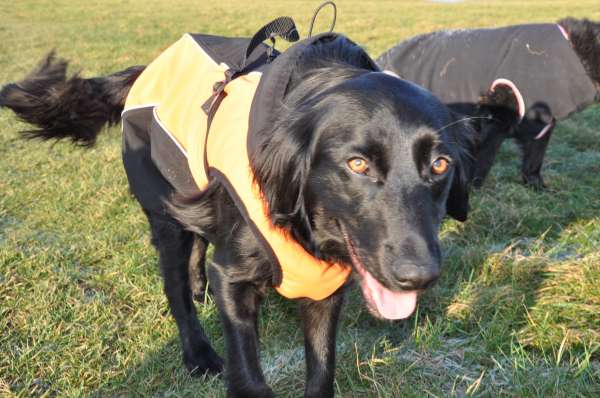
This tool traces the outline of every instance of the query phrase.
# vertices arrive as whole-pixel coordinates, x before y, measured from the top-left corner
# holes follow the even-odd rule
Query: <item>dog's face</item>
[[[296,235],[320,257],[352,265],[369,308],[374,315],[390,319],[406,318],[414,311],[418,292],[432,284],[440,274],[441,258],[438,229],[448,207],[457,219],[466,217],[466,189],[460,181],[463,158],[459,128],[445,107],[427,92],[400,79],[380,73],[366,73],[329,89],[307,103],[289,131],[299,141],[295,158],[290,148],[288,160],[294,163],[295,170],[289,171],[285,186],[290,197],[284,200],[295,202],[288,212],[287,226],[301,230]],[[449,194],[460,206],[449,204]],[[276,200],[269,205],[277,207],[280,203]]]

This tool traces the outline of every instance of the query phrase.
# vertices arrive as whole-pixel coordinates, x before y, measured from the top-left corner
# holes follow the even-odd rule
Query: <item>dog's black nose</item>
[[[415,290],[427,288],[437,280],[440,274],[440,268],[438,264],[418,265],[411,263],[404,263],[393,266],[392,273],[396,286],[397,286],[405,290]]]

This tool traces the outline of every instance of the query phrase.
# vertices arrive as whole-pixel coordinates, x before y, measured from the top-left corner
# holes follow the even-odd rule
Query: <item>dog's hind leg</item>
[[[223,369],[223,361],[211,346],[206,335],[197,318],[190,286],[189,264],[194,244],[200,245],[196,249],[203,253],[206,249],[206,241],[202,239],[194,242],[194,234],[184,230],[180,224],[170,217],[154,213],[147,212],[152,231],[153,243],[157,248],[160,256],[160,265],[164,283],[164,290],[169,303],[170,310],[177,324],[183,351],[183,360],[188,370],[195,375],[200,375],[208,372],[213,373],[220,373]]]
[[[202,304],[206,298],[207,290],[207,283],[205,263],[205,259],[208,243],[204,238],[195,235],[188,266],[189,282],[191,291],[194,299]]]
[[[522,152],[521,174],[524,184],[532,187],[535,189],[540,189],[547,188],[541,174],[541,170],[546,151],[554,128],[554,121],[545,125],[539,122],[523,123],[517,130],[515,137]],[[541,132],[543,136],[536,139],[535,136]]]
[[[305,341],[306,374],[305,397],[316,398],[334,397],[335,350],[336,333],[339,316],[343,302],[345,288],[343,287],[326,299],[315,301],[307,299],[301,300],[300,305]]]

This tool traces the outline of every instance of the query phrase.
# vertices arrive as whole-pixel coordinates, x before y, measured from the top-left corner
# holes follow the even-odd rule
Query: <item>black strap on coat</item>
[[[269,61],[272,57],[272,52],[274,48],[275,41],[275,37],[278,36],[289,42],[295,42],[299,40],[299,34],[292,18],[288,17],[279,17],[262,27],[252,38],[246,51],[242,67],[245,68],[247,61],[254,50],[264,41],[268,39],[272,42],[272,46],[269,51]]]
[[[213,85],[213,92],[211,96],[202,106],[203,111],[207,114],[207,124],[205,138],[204,168],[208,180],[210,180],[209,175],[209,167],[206,154],[208,137],[212,121],[220,104],[226,95],[224,90],[227,84],[237,77],[248,72],[248,61],[253,52],[258,48],[263,41],[269,39],[272,44],[267,53],[268,57],[267,62],[271,62],[275,41],[275,37],[278,36],[289,42],[294,42],[299,40],[299,35],[293,19],[289,17],[279,17],[262,27],[251,39],[246,50],[242,64],[231,68],[225,71],[225,79],[217,82]]]
[[[269,63],[271,59],[276,35],[289,42],[294,42],[299,39],[299,35],[293,19],[289,17],[279,17],[264,26],[253,36],[248,45],[241,65],[228,69],[225,73],[225,79],[221,81],[217,82],[213,85],[213,93],[209,99],[203,104],[202,108],[209,117],[209,126],[213,115],[221,101],[224,93],[224,89],[227,84],[238,76],[247,72],[248,64],[248,60],[252,54],[264,40],[270,39],[272,43],[269,53]]]

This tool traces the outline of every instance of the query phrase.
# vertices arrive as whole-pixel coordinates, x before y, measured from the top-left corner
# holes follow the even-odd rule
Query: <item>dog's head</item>
[[[573,48],[579,57],[586,71],[596,86],[599,92],[598,99],[600,101],[600,23],[584,19],[579,19],[568,17],[558,21],[558,23],[566,32],[572,44]]]
[[[255,176],[269,205],[271,216],[275,224],[290,230],[297,240],[318,257],[352,265],[370,309],[375,315],[391,319],[405,318],[413,312],[418,292],[432,284],[439,276],[441,264],[440,246],[437,236],[442,219],[446,213],[460,220],[466,219],[469,177],[466,173],[470,141],[466,125],[452,116],[445,106],[429,93],[415,85],[380,72],[341,66],[337,68],[317,69],[291,89],[287,97],[288,103],[272,136],[263,141],[253,159]]]

